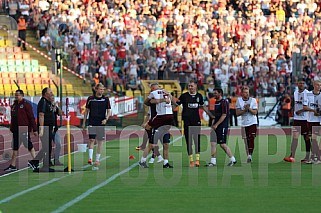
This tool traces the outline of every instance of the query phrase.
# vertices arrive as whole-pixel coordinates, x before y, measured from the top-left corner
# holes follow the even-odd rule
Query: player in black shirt
[[[197,92],[197,83],[191,80],[188,85],[189,91],[181,95],[176,103],[177,104],[182,104],[183,108],[182,115],[182,119],[184,122],[184,133],[187,147],[187,151],[189,158],[190,163],[190,167],[195,167],[193,166],[200,167],[200,140],[201,120],[199,114],[199,108],[202,108],[211,118],[212,115],[204,104],[203,96]],[[194,141],[195,146],[195,150],[196,160],[194,164],[192,145],[192,140]]]
[[[56,118],[55,109],[52,104],[52,96],[54,96],[50,88],[47,87],[42,90],[42,97],[39,102],[37,108],[37,114],[39,134],[40,139],[42,144],[42,148],[37,155],[34,160],[30,161],[28,165],[33,166],[34,172],[40,172],[37,168],[39,164],[39,160],[43,160],[43,166],[40,170],[46,172],[54,172],[54,169],[49,168],[50,164],[51,157],[52,145],[54,129]]]
[[[103,95],[105,88],[103,84],[99,83],[95,87],[96,94],[92,96],[89,96],[86,103],[86,109],[84,114],[83,127],[85,130],[87,117],[89,113],[88,121],[89,143],[89,155],[88,164],[92,165],[93,154],[93,150],[96,139],[97,141],[96,158],[95,165],[98,166],[100,165],[100,157],[102,142],[105,141],[105,129],[104,127],[106,124],[110,115],[110,110],[111,108],[109,98]]]
[[[227,166],[233,166],[237,162],[230,149],[226,144],[226,142],[228,131],[229,109],[229,104],[227,100],[222,98],[223,94],[223,90],[220,88],[216,88],[213,93],[216,100],[215,105],[215,118],[212,127],[214,131],[211,132],[211,160],[209,164],[206,165],[209,166],[216,166],[216,145],[220,143],[220,146],[230,158],[230,162]]]

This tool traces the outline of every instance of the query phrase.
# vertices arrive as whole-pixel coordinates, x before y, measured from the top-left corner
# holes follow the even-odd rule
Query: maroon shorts
[[[250,138],[250,136],[253,136],[255,139],[257,132],[257,126],[258,125],[254,124],[253,125],[245,127],[241,127],[242,137],[243,139]]]
[[[148,122],[148,125],[155,129],[156,129],[162,126],[173,125],[173,120],[174,118],[172,114],[168,114],[164,115],[156,115],[153,119]]]
[[[302,135],[307,135],[309,133],[308,122],[305,120],[294,120],[293,123],[292,131],[294,132],[298,132]]]
[[[320,122],[306,122],[308,123],[307,127],[308,125],[309,135],[310,135],[314,134],[319,136],[321,135],[320,132],[321,128],[320,126]]]

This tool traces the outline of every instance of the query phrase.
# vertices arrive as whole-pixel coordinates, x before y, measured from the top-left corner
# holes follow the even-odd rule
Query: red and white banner
[[[124,97],[110,97],[111,111],[111,115],[110,119],[119,119],[120,117],[131,116],[137,116],[138,104],[137,98],[129,97]],[[70,125],[76,126],[80,126],[83,118],[84,113],[87,99],[87,97],[68,97],[69,101],[69,105]],[[15,98],[0,98],[0,125],[9,125],[11,120],[10,115],[10,104],[11,106]],[[29,100],[33,106],[33,110],[35,118],[37,118],[37,105],[41,97],[25,97],[25,99]],[[67,119],[65,115],[66,109],[66,98],[63,98],[62,108],[63,110],[63,115],[62,117],[63,121],[63,125],[67,125],[66,124]],[[60,98],[56,97],[56,102],[60,102]],[[57,119],[60,119],[59,115]]]

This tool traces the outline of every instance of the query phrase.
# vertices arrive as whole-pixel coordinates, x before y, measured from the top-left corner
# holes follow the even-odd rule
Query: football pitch
[[[283,161],[283,157],[288,156],[290,151],[291,136],[280,135],[259,135],[256,139],[253,160],[251,164],[246,163],[246,156],[243,142],[240,137],[230,136],[228,143],[238,162],[234,167],[227,167],[228,159],[223,150],[218,147],[217,167],[204,167],[210,159],[210,144],[207,137],[202,136],[201,147],[201,168],[189,168],[189,165],[184,137],[175,136],[170,147],[170,164],[175,167],[171,169],[163,169],[161,163],[150,164],[148,169],[139,168],[138,163],[143,151],[136,151],[135,147],[139,145],[142,140],[132,136],[128,139],[116,140],[105,143],[102,155],[102,160],[99,170],[92,170],[91,166],[86,165],[88,153],[76,152],[72,154],[74,172],[70,174],[61,172],[49,173],[34,173],[29,169],[25,169],[0,177],[0,212],[4,213],[11,212],[248,212],[320,212],[321,165],[306,165],[299,162],[305,155],[303,142],[299,143],[296,158],[298,162],[290,164]],[[136,159],[128,159],[131,154]],[[65,166],[68,158],[64,156]],[[57,166],[57,170],[64,168]]]

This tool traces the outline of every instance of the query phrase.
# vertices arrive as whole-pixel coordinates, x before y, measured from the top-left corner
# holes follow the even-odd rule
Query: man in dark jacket
[[[13,142],[12,144],[13,152],[11,160],[9,167],[4,170],[7,171],[17,171],[16,164],[16,158],[18,154],[18,150],[22,142],[29,151],[32,157],[35,158],[35,150],[31,141],[29,132],[30,134],[33,130],[35,136],[38,136],[35,120],[33,113],[31,104],[24,99],[24,94],[22,90],[16,90],[15,95],[15,100],[11,108],[11,123],[10,130],[13,134]]]

